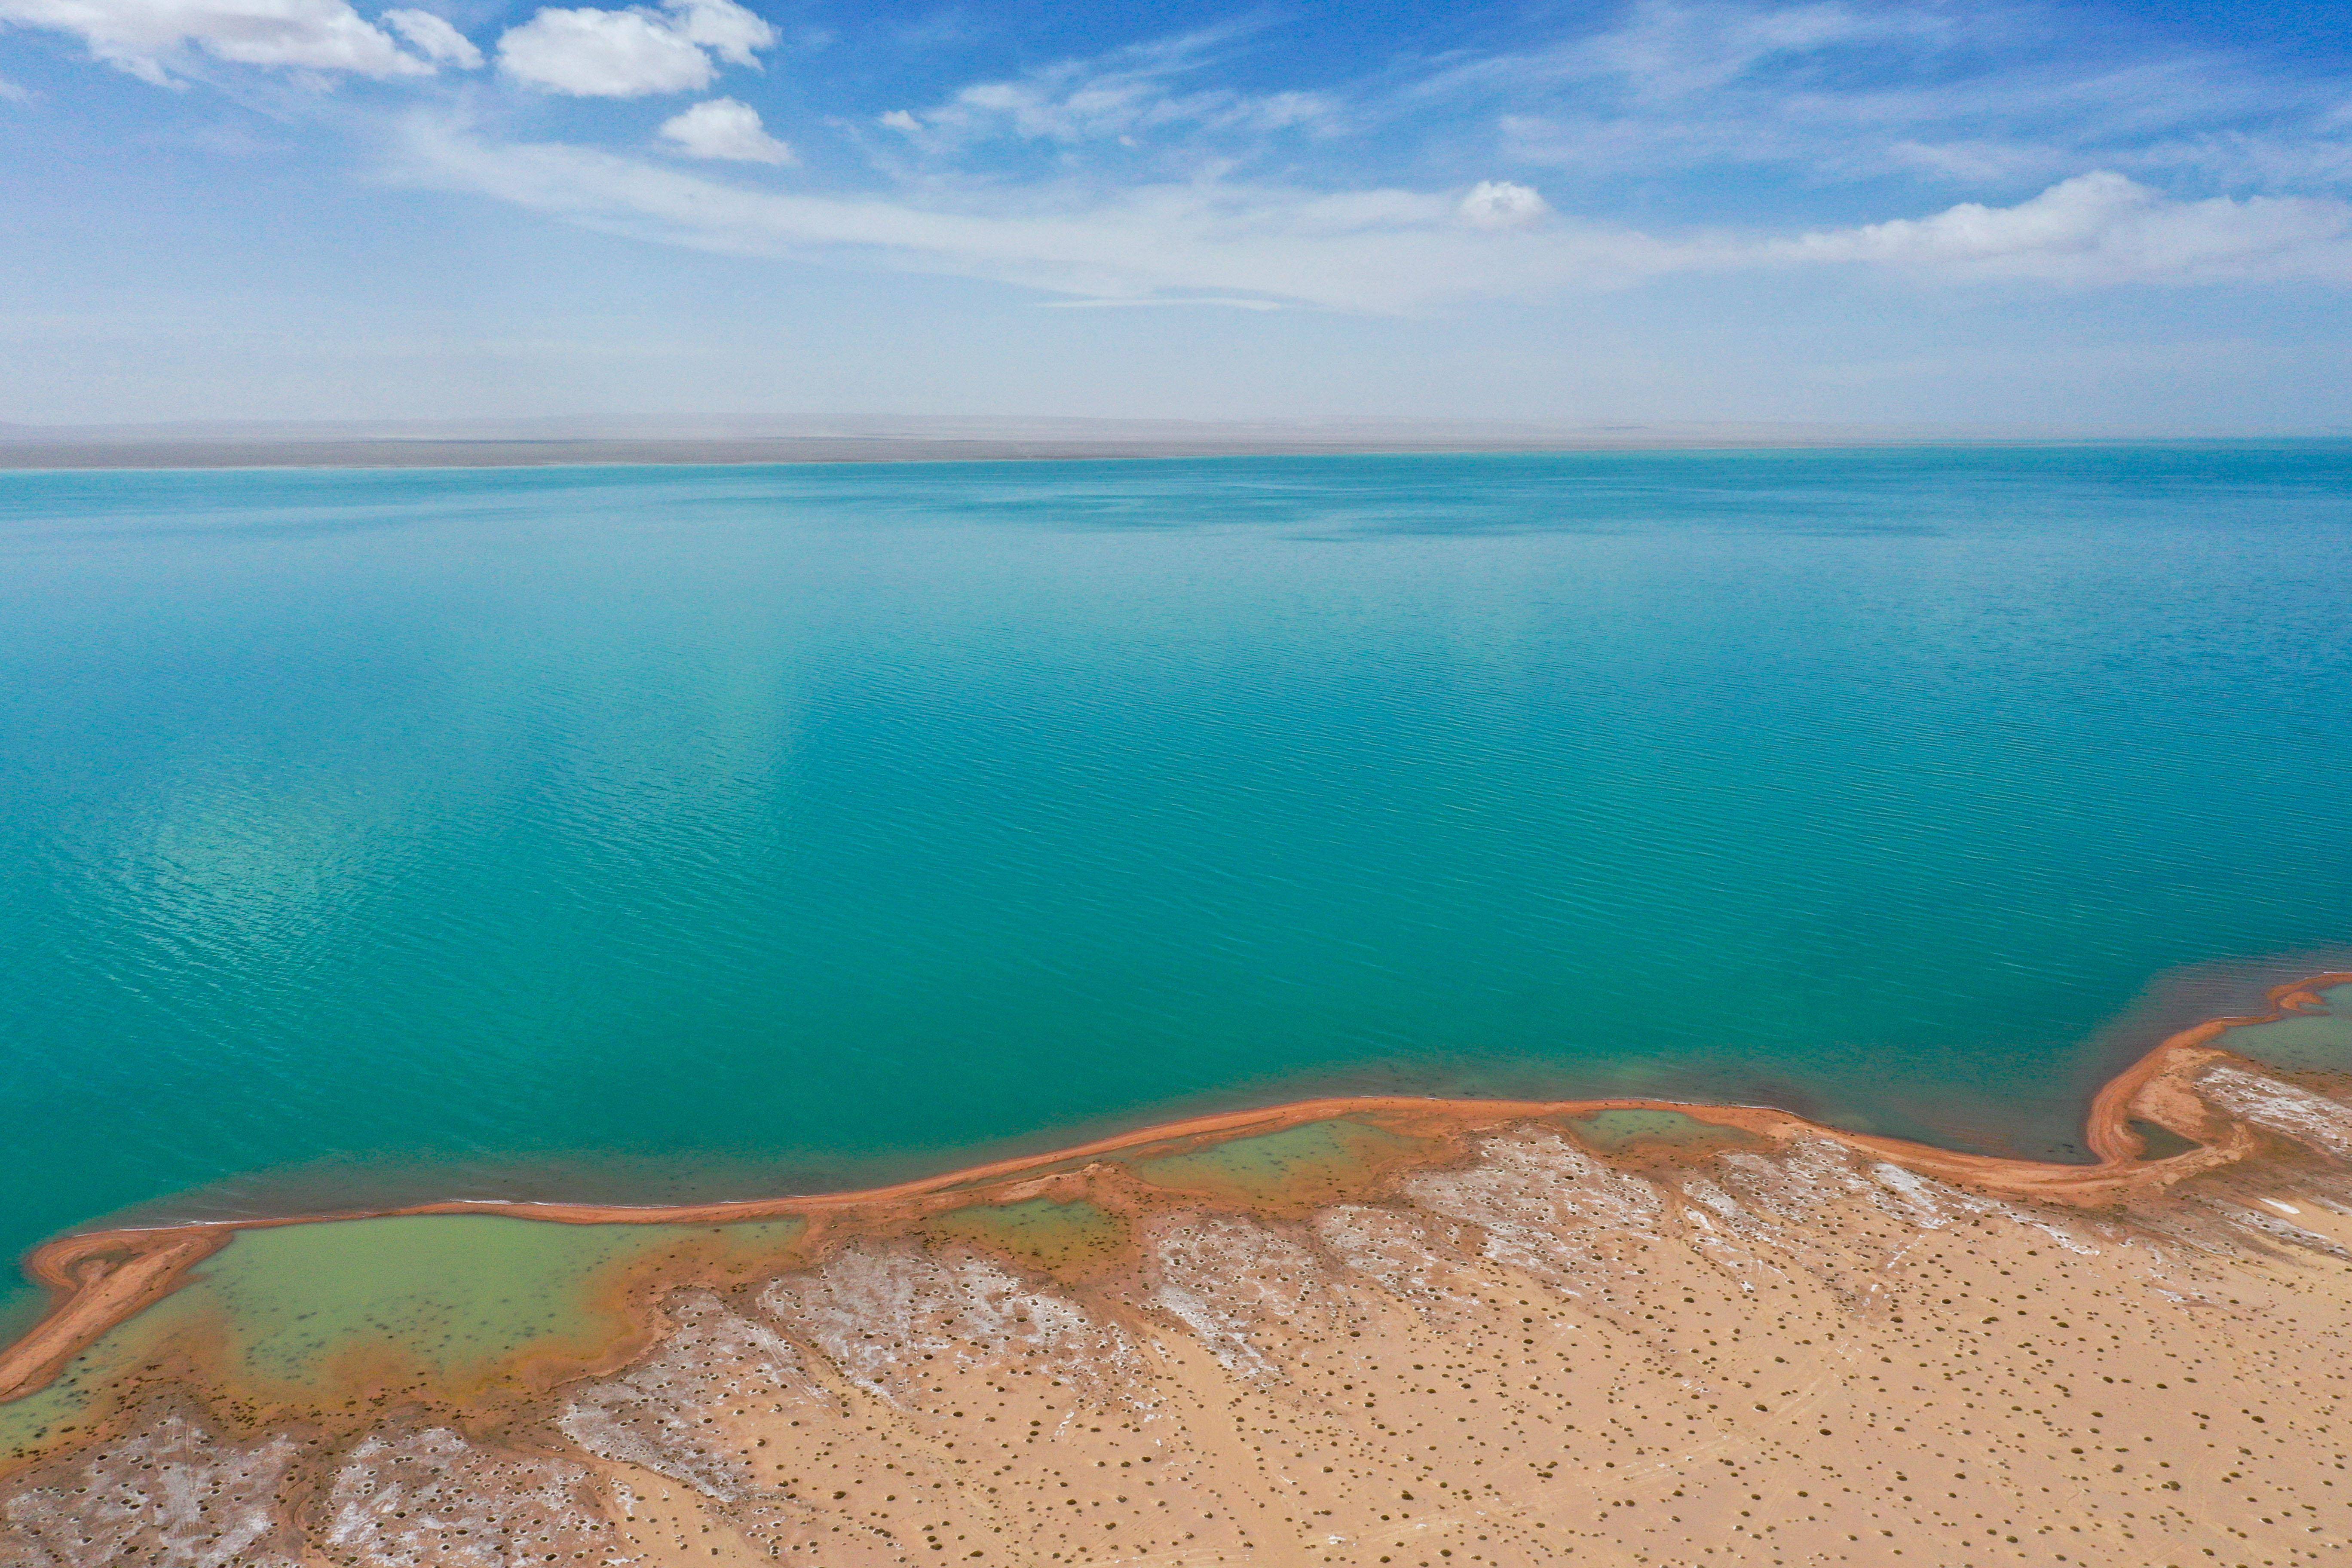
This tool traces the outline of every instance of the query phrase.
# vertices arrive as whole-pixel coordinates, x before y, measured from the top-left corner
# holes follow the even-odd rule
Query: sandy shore
[[[628,1282],[637,1330],[596,1369],[541,1377],[522,1362],[478,1403],[368,1373],[265,1402],[205,1342],[161,1353],[115,1410],[0,1480],[0,1562],[37,1568],[396,1568],[792,1563],[1513,1564],[2303,1563],[2352,1553],[2352,1104],[2221,1048],[2227,1029],[2313,1005],[2332,974],[2273,992],[2274,1013],[2181,1031],[2105,1088],[2089,1116],[2094,1164],[1990,1159],[1835,1131],[1776,1110],[1628,1101],[1326,1100],[1165,1125],[1057,1152],[868,1192],[683,1209],[446,1204],[401,1213],[494,1213],[577,1224],[802,1217],[789,1257],[724,1275],[685,1260]],[[12,1389],[29,1390],[91,1335],[172,1290],[244,1226],[204,1226],[69,1237],[36,1256],[58,1308],[5,1358]],[[1361,1132],[1343,1163],[1237,1158],[1338,1117]],[[2150,1159],[2137,1123],[2196,1146]]]
[[[1150,1148],[1265,1133],[1342,1117],[1371,1116],[1456,1136],[1515,1121],[1583,1116],[1605,1110],[1664,1110],[1780,1142],[1809,1136],[1867,1152],[1916,1173],[1995,1193],[2079,1205],[2101,1204],[2245,1158],[2258,1142],[2251,1128],[2218,1122],[2180,1081],[2215,1056],[2211,1042],[2231,1030],[2318,1005],[2317,991],[2352,982],[2352,973],[2329,973],[2288,983],[2271,991],[2268,1013],[2208,1020],[2168,1038],[2101,1089],[2086,1119],[2086,1142],[2100,1157],[2095,1164],[2071,1165],[1971,1154],[1831,1128],[1775,1109],[1628,1099],[1535,1101],[1373,1097],[1327,1098],[1161,1123],[1051,1152],[1002,1161],[898,1184],[844,1193],[669,1205],[632,1205],[460,1200],[336,1213],[80,1233],[46,1245],[28,1257],[26,1272],[53,1293],[52,1307],[33,1330],[0,1352],[0,1404],[37,1390],[81,1349],[170,1291],[238,1230],[395,1215],[483,1214],[574,1225],[719,1223],[933,1206],[944,1196],[961,1204],[997,1197],[1040,1173]],[[2133,1119],[2162,1125],[2201,1146],[2164,1160],[2145,1160]]]

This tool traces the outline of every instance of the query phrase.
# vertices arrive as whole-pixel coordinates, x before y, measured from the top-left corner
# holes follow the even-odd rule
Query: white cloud
[[[704,159],[782,164],[796,161],[791,147],[765,132],[759,114],[753,108],[730,97],[698,103],[663,123],[658,133],[687,154]]]
[[[1907,38],[1933,39],[1949,26],[1927,7],[1818,3],[1760,6],[1724,4],[1683,4],[1671,0],[1641,0],[1620,26],[1569,50],[1556,60],[1565,75],[1612,74],[1623,78],[1645,97],[1679,97],[1714,89],[1769,62],[1857,46],[1877,46]]]
[[[345,0],[0,0],[0,23],[64,31],[80,37],[98,58],[161,85],[174,56],[192,47],[230,62],[347,73],[383,79],[431,75],[434,65],[401,50],[386,32],[362,17]]]
[[[1198,295],[1257,298],[1364,312],[1408,311],[1443,300],[1621,285],[1683,263],[1676,247],[1635,233],[1560,223],[1531,235],[1493,235],[1465,225],[1449,196],[1400,190],[1318,193],[1282,187],[1201,183],[1146,185],[1096,198],[1061,191],[1034,193],[1007,209],[1001,195],[980,194],[961,208],[876,197],[845,197],[754,191],[678,170],[571,145],[489,143],[441,121],[419,118],[409,123],[406,176],[420,183],[476,191],[606,232],[740,255],[859,257],[904,269],[988,278],[1086,299],[1128,300]]]
[[[1591,177],[1638,172],[1687,175],[1709,166],[1776,165],[1801,170],[1808,180],[1908,176],[1997,189],[2095,166],[2131,170],[2195,170],[2221,184],[2344,180],[2352,170],[2352,142],[2336,113],[2345,96],[2341,77],[2289,74],[2252,52],[2157,48],[2032,1],[1973,7],[1896,0],[1867,4],[1749,5],[1645,0],[1604,30],[1451,64],[1401,89],[1402,101],[1445,100],[1459,113],[1491,112],[1507,157]]]
[[[499,45],[499,65],[503,73],[535,86],[574,96],[625,98],[706,88],[717,74],[710,57],[656,16],[644,11],[547,8],[503,35]]]
[[[1618,288],[1665,274],[1833,265],[1878,267],[1924,279],[2024,278],[2070,284],[2185,285],[2221,281],[2352,280],[2352,205],[2296,197],[2173,201],[2112,173],[2079,176],[2011,208],[1963,204],[1934,216],[1784,237],[1664,237],[1561,217],[1516,233],[1465,224],[1461,200],[1391,188],[1330,193],[1212,180],[1134,187],[1103,197],[1058,187],[1010,195],[1001,186],[973,186],[962,200],[937,184],[924,205],[881,196],[846,197],[756,191],[651,163],[563,144],[499,145],[422,118],[410,123],[408,175],[420,182],[473,190],[609,233],[735,254],[866,259],[905,269],[982,277],[1093,300],[1261,299],[1352,311],[1395,312],[1481,296],[1522,298]],[[1523,197],[1495,204],[1524,212]]]
[[[1213,64],[1237,30],[1225,27],[1125,47],[1100,58],[1061,60],[1013,79],[973,83],[934,108],[917,113],[899,109],[881,116],[881,122],[939,150],[999,138],[1071,144],[1092,142],[1130,142],[1146,132],[1180,125],[1190,129],[1263,134],[1292,127],[1328,123],[1337,113],[1337,101],[1321,92],[1286,91],[1251,95],[1221,89],[1176,91],[1171,83]]]
[[[429,12],[404,9],[384,11],[381,20],[397,32],[427,59],[468,69],[478,68],[483,63],[479,49],[445,18]]]
[[[1931,41],[1948,33],[1952,25],[1937,8],[1920,5],[1821,3],[1760,5],[1672,0],[1639,0],[1617,23],[1602,31],[1561,39],[1533,49],[1470,58],[1449,66],[1413,89],[1423,94],[1441,94],[1464,90],[1552,90],[1564,84],[1616,86],[1639,100],[1661,101],[1709,94],[1762,68],[1844,48],[1880,48],[1908,40]]]
[[[502,36],[498,47],[499,69],[510,77],[550,90],[579,97],[630,98],[707,88],[718,73],[710,52],[735,65],[756,65],[753,50],[773,46],[777,35],[769,24],[732,0],[670,0],[662,9],[545,8]]]
[[[711,50],[727,62],[742,67],[756,67],[755,50],[774,47],[778,37],[772,26],[735,0],[667,0],[674,26],[687,40]]]
[[[2352,205],[2337,200],[2261,196],[2175,201],[2112,171],[2099,171],[2070,178],[2016,205],[1998,208],[1968,202],[1925,219],[1904,219],[1802,237],[1770,247],[1772,255],[1790,260],[1874,263],[1977,276],[2021,277],[2082,284],[2308,280],[2352,283]]]
[[[1487,230],[1501,230],[1526,227],[1551,211],[1542,196],[1531,187],[1507,181],[1480,181],[1465,195],[1457,210],[1464,220],[1475,227]]]

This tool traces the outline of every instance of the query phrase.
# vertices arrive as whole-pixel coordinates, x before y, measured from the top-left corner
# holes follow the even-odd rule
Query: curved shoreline
[[[1005,1191],[1068,1165],[1180,1140],[1269,1134],[1310,1122],[1370,1113],[1442,1119],[1456,1131],[1538,1117],[1580,1117],[1610,1110],[1665,1111],[1780,1142],[1802,1135],[1829,1140],[1924,1174],[2004,1194],[2091,1206],[2242,1160],[2259,1146],[2255,1133],[2241,1122],[2215,1127],[2186,1087],[2189,1075],[2230,1054],[2212,1044],[2230,1030],[2268,1023],[2321,1005],[2317,991],[2352,983],[2352,972],[2329,972],[2272,987],[2266,1014],[2211,1018],[2170,1035],[2100,1088],[2085,1115],[2085,1139],[2098,1160],[2081,1166],[1963,1152],[1894,1138],[1842,1131],[1778,1109],[1627,1098],[1548,1100],[1456,1100],[1406,1096],[1327,1097],[1153,1124],[1063,1149],[997,1161],[898,1184],[836,1193],[664,1205],[604,1205],[540,1200],[457,1199],[349,1211],[96,1230],[57,1238],[28,1255],[25,1271],[51,1292],[50,1308],[31,1329],[0,1351],[0,1405],[35,1394],[103,1335],[188,1282],[191,1270],[246,1230],[404,1216],[482,1215],[573,1225],[709,1224],[817,1215],[951,1197],[972,1201],[1017,1195]],[[2149,1161],[2132,1121],[2145,1120],[2198,1138],[2199,1148]]]

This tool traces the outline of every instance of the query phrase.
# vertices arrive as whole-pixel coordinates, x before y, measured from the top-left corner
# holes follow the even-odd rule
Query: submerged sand
[[[1524,1105],[1354,1100],[1219,1119],[880,1193],[658,1214],[666,1224],[792,1215],[767,1252],[679,1245],[608,1281],[624,1329],[593,1353],[512,1360],[454,1382],[382,1357],[269,1387],[202,1333],[167,1343],[0,1483],[0,1563],[42,1568],[592,1563],[2290,1563],[2342,1557],[2352,1539],[2343,1346],[2352,1327],[2352,1111],[2326,1076],[2272,1069],[2222,1049],[2223,1019],[2170,1039],[2099,1097],[2084,1167],[1993,1160],[1831,1131],[1778,1111],[1621,1102]],[[126,1312],[205,1271],[221,1226],[76,1238],[40,1256],[59,1308],[0,1364],[26,1391]],[[550,1206],[542,1217],[592,1224],[654,1215]],[[2282,1013],[2313,1006],[2326,977],[2274,995]]]

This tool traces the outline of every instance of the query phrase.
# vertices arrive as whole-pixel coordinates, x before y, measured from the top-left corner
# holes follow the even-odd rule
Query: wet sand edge
[[[2085,1137],[2098,1160],[2077,1165],[1962,1152],[1898,1139],[1841,1131],[1777,1109],[1626,1098],[1550,1100],[1455,1100],[1405,1096],[1329,1097],[1154,1124],[1061,1150],[1012,1158],[896,1184],[846,1192],[670,1205],[625,1205],[488,1199],[457,1199],[392,1207],[83,1232],[45,1244],[26,1258],[26,1272],[51,1293],[51,1306],[33,1328],[0,1352],[0,1404],[37,1393],[98,1339],[186,1283],[190,1271],[245,1230],[386,1217],[482,1215],[566,1224],[716,1224],[793,1217],[813,1219],[847,1210],[1016,1197],[1020,1184],[1087,1162],[1177,1141],[1270,1134],[1309,1122],[1370,1114],[1442,1121],[1454,1131],[1540,1117],[1583,1117],[1608,1110],[1663,1110],[1779,1142],[1802,1136],[1832,1142],[1923,1174],[2001,1194],[2095,1206],[2244,1159],[2260,1145],[2257,1134],[2242,1123],[2217,1123],[2188,1088],[2191,1076],[2231,1054],[2212,1043],[2232,1029],[2268,1023],[2321,1005],[2318,991],[2352,983],[2352,972],[2330,972],[2273,986],[2267,1013],[2209,1019],[2168,1037],[2102,1087],[2086,1114]],[[2131,1121],[2150,1121],[2197,1142],[2198,1148],[2150,1161]]]

